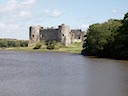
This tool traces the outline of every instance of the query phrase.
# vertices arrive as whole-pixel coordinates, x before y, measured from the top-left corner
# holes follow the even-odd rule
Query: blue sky
[[[123,15],[127,12],[128,12],[128,0],[81,0],[0,0],[0,38],[8,38],[25,39],[29,39],[28,37],[29,31],[29,27],[33,25],[40,25],[46,27],[56,27],[61,24],[64,23],[70,26],[70,28],[76,29],[78,28],[84,30],[86,30],[90,24],[97,23],[101,23],[107,21],[107,20],[112,18],[115,19],[123,19]]]

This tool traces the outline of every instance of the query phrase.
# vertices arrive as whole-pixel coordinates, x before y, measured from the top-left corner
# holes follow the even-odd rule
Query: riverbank
[[[69,46],[65,46],[61,44],[57,44],[55,47],[55,49],[50,50],[46,48],[46,45],[41,45],[43,46],[39,49],[32,49],[36,46],[22,47],[16,47],[4,48],[5,50],[9,50],[22,51],[27,51],[40,52],[65,52],[77,54],[81,54],[82,47],[82,43],[75,43]]]

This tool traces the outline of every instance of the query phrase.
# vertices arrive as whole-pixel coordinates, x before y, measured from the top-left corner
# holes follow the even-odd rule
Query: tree
[[[111,47],[112,41],[113,43],[115,39],[114,39],[117,34],[117,31],[118,29],[121,25],[121,20],[109,19],[111,20],[109,20],[106,22],[100,24],[98,23],[91,25],[90,25],[88,30],[87,31],[87,40],[86,38],[84,45],[83,43],[83,47],[82,54],[92,55],[101,56],[108,55],[110,47]]]
[[[116,36],[115,41],[113,44],[114,45],[115,55],[116,56],[119,58],[128,58],[128,14],[127,12],[124,16],[124,19],[122,21],[123,24],[118,31],[118,35]]]

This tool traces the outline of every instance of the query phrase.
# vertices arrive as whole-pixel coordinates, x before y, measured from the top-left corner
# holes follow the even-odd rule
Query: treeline
[[[108,57],[120,59],[128,59],[128,14],[127,12],[124,16],[123,20],[111,19],[106,22],[102,23],[98,23],[90,25],[87,31],[87,34],[85,36],[86,38],[84,42],[83,47],[82,54],[84,55],[99,56],[104,57]]]
[[[26,40],[18,40],[4,39],[0,39],[0,47],[27,47],[28,45],[28,41]]]

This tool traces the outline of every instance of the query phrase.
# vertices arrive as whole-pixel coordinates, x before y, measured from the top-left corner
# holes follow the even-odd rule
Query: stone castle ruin
[[[32,45],[38,42],[43,41],[55,41],[60,42],[66,46],[68,46],[72,43],[77,42],[82,42],[83,40],[83,36],[84,32],[83,32],[79,29],[75,30],[71,30],[69,26],[64,24],[61,25],[57,27],[59,28],[52,28],[54,27],[50,28],[46,28],[39,26],[31,26],[29,29],[29,45]]]

